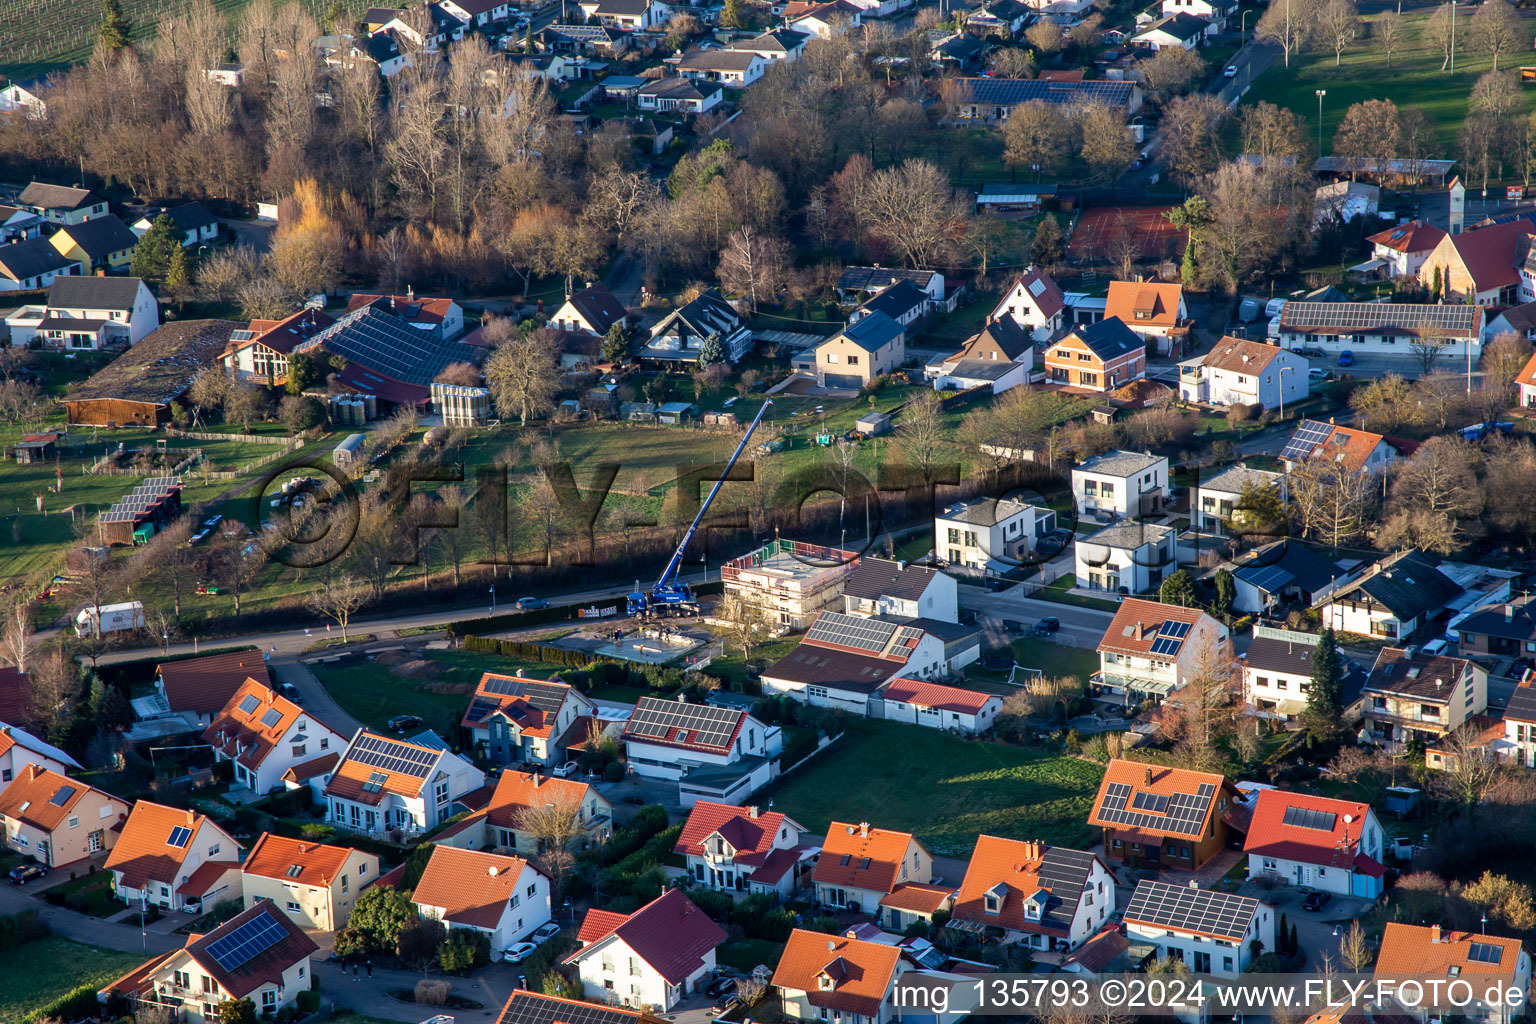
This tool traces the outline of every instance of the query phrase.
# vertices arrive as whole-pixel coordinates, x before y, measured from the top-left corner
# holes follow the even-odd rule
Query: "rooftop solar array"
[[[167,840],[167,845],[178,848],[184,848],[190,840],[192,833],[190,829],[184,826],[176,826],[172,830]]]
[[[1269,565],[1257,567],[1248,567],[1237,571],[1238,577],[1255,588],[1270,593],[1275,593],[1296,579],[1294,575],[1276,565]]]
[[[1154,640],[1150,649],[1150,653],[1159,655],[1174,656],[1178,654],[1190,629],[1190,624],[1185,622],[1173,620],[1166,620],[1161,625],[1157,636]]]
[[[1098,814],[1100,820],[1131,827],[1191,836],[1199,835],[1217,787],[1208,783],[1200,784],[1195,794],[1176,793],[1161,800],[1152,798],[1159,795],[1137,792],[1133,801],[1131,786],[1123,783],[1108,783]]]
[[[347,756],[351,760],[367,766],[398,774],[419,778],[427,777],[439,758],[438,752],[430,751],[371,734],[360,736]]]
[[[1333,424],[1307,418],[1296,430],[1280,454],[1280,459],[1305,459],[1332,434],[1335,428]]]
[[[260,704],[259,698],[254,695],[248,695],[244,697],[239,705],[239,709],[241,713],[248,715],[255,711]]]
[[[101,522],[130,522],[140,517],[153,505],[164,497],[177,492],[182,487],[181,478],[176,476],[148,478],[137,486],[100,516]]]
[[[230,934],[220,938],[209,945],[206,952],[223,970],[230,972],[236,971],[252,959],[276,945],[286,937],[287,931],[266,911],[237,927]]]
[[[50,800],[51,804],[57,806],[63,806],[77,791],[75,787],[66,785],[61,787]]]
[[[700,745],[723,748],[729,744],[739,725],[743,714],[740,710],[649,698],[643,698],[637,705],[626,727],[626,734],[670,742],[688,742]]]
[[[1417,336],[1422,333],[1472,336],[1478,332],[1482,309],[1462,304],[1435,305],[1349,302],[1304,302],[1288,301],[1283,308],[1281,326],[1285,328],[1344,334],[1388,331]]]
[[[1242,940],[1259,905],[1255,899],[1208,890],[1151,881],[1143,881],[1138,884],[1123,915],[1126,920],[1219,937],[1235,941]]]
[[[1499,964],[1502,959],[1502,948],[1493,944],[1473,941],[1470,945],[1467,958],[1472,962],[1488,964]]]
[[[1314,809],[1290,806],[1285,808],[1283,818],[1284,825],[1329,832],[1334,830],[1338,814]]]
[[[968,102],[983,105],[992,104],[1010,106],[1036,100],[1057,104],[1097,102],[1117,107],[1127,106],[1134,96],[1133,83],[1120,81],[1055,82],[1027,79],[970,78],[960,80],[968,89]]]
[[[819,616],[807,634],[806,639],[850,648],[871,653],[879,653],[886,649],[898,628],[895,624],[838,613],[827,612]]]
[[[416,330],[408,323],[374,303],[360,308],[339,318],[336,322],[296,347],[294,352],[307,352],[319,346],[365,368],[406,383],[426,387],[451,360],[453,343],[444,343],[436,333]]]
[[[538,993],[519,991],[514,993],[502,1011],[497,1024],[634,1024],[639,1016],[636,1012],[607,1006],[548,997]]]
[[[565,699],[567,688],[563,685],[514,677],[492,676],[484,680],[482,688],[485,692],[508,697],[523,697],[534,707],[546,712],[557,712]]]
[[[267,711],[261,718],[261,725],[266,728],[272,728],[282,720],[282,713],[273,707]]]

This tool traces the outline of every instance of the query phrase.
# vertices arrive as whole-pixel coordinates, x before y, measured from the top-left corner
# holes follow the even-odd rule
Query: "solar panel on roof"
[[[264,912],[209,945],[206,952],[223,970],[231,972],[237,970],[258,955],[278,944],[287,934],[283,926]]]
[[[1105,796],[1099,806],[1098,819],[1115,824],[1178,834],[1199,835],[1216,788],[1209,784],[1201,784],[1195,793],[1177,793],[1167,797],[1138,791],[1132,797],[1132,787],[1122,783],[1108,783],[1105,788]]]
[[[1288,806],[1283,813],[1283,825],[1322,831],[1332,832],[1337,822],[1337,814],[1316,809]]]
[[[1499,964],[1502,959],[1502,948],[1493,944],[1473,941],[1470,945],[1467,957],[1468,961],[1489,964]]]
[[[1281,458],[1303,459],[1311,455],[1317,446],[1323,443],[1334,431],[1334,425],[1314,420],[1304,420],[1294,433],[1280,454]]]
[[[1271,593],[1276,592],[1288,584],[1294,581],[1295,577],[1289,572],[1274,565],[1239,571],[1239,576],[1247,583],[1258,589]]]
[[[269,710],[261,717],[261,725],[266,728],[271,728],[277,724],[282,718],[281,712],[274,708]]]
[[[242,699],[239,705],[240,712],[247,715],[251,714],[260,704],[259,698],[254,695],[248,695]]]
[[[553,999],[537,993],[519,992],[514,995],[503,1008],[497,1024],[634,1024],[638,1015],[634,1012],[595,1004]]]
[[[816,621],[806,635],[807,640],[839,645],[869,652],[878,652],[884,650],[899,629],[891,624],[834,613],[824,613]]]
[[[1142,880],[1137,887],[1123,915],[1125,920],[1226,938],[1236,941],[1243,938],[1258,906],[1257,900],[1225,893]]]
[[[57,806],[63,806],[77,791],[75,787],[66,785],[61,787],[50,800],[51,804]]]
[[[438,752],[426,750],[381,737],[365,734],[358,739],[348,757],[361,764],[386,771],[423,779],[429,775],[438,758]]]
[[[686,741],[689,734],[693,737],[692,742],[703,746],[726,747],[734,735],[743,715],[739,710],[645,698],[640,701],[630,718],[625,731],[629,734],[669,742]]]
[[[1182,621],[1174,620],[1166,620],[1160,628],[1160,635],[1176,638],[1181,638],[1187,635],[1190,628],[1190,624]]]
[[[167,840],[167,845],[178,848],[184,848],[190,840],[192,833],[189,828],[182,826],[175,826],[171,832]]]
[[[1161,814],[1166,813],[1169,802],[1169,797],[1165,795],[1146,792],[1137,792],[1133,800],[1132,806],[1139,809],[1152,811]]]

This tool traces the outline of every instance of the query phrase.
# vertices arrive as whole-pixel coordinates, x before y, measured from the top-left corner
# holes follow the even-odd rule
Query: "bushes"
[[[451,991],[451,985],[448,981],[441,979],[421,979],[416,982],[413,995],[416,1003],[424,1005],[442,1006],[447,1004]]]
[[[614,865],[639,849],[652,837],[667,827],[668,820],[665,808],[654,804],[641,807],[632,818],[629,825],[615,831],[599,853],[603,865]]]
[[[490,963],[490,941],[488,935],[463,929],[455,929],[438,949],[439,963],[444,971],[466,973]]]
[[[47,923],[41,919],[38,911],[29,909],[14,914],[0,915],[0,950],[10,949],[23,944],[43,938],[51,933],[51,929]]]
[[[97,1017],[102,1010],[95,986],[85,985],[75,989],[65,996],[40,1011],[37,1015],[39,1019],[55,1018],[62,1021],[75,1021]]]
[[[503,640],[471,635],[464,638],[464,648],[479,653],[489,653],[503,656],[576,667],[585,667],[597,660],[588,652],[523,641]]]
[[[306,990],[298,993],[296,997],[296,1007],[302,1013],[312,1013],[318,1010],[320,1003],[320,996],[318,992],[311,990]]]
[[[626,770],[624,764],[619,761],[610,761],[604,770],[604,776],[606,781],[612,783],[620,782],[624,779]]]
[[[733,902],[729,914],[729,922],[739,927],[748,938],[759,939],[780,943],[787,941],[790,933],[795,928],[795,913],[787,908],[774,906],[774,898],[766,893],[754,893],[739,902]]]

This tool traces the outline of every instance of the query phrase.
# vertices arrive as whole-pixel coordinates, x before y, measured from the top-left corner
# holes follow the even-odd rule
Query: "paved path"
[[[21,888],[8,885],[0,887],[0,913],[9,914],[27,910],[36,910],[57,936],[97,947],[136,953],[147,951],[150,956],[183,947],[186,937],[172,934],[173,929],[185,921],[185,915],[172,915],[151,924],[142,934],[136,919],[131,923],[114,923],[65,908],[54,907],[31,895],[35,890],[31,887]],[[44,884],[50,886],[59,883],[58,877],[49,877]]]

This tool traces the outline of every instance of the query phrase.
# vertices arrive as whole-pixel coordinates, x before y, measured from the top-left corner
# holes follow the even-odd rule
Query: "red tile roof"
[[[1366,815],[1371,811],[1368,804],[1265,788],[1257,793],[1244,849],[1246,853],[1287,859],[1327,867],[1349,868],[1354,866]],[[1329,824],[1327,816],[1332,816],[1331,826],[1328,830],[1284,824],[1286,812],[1291,808],[1314,813],[1307,816],[1317,824]]]
[[[998,926],[1016,931],[1050,931],[1059,933],[1043,915],[1033,919],[1026,917],[1025,901],[1039,892],[1053,893],[1053,881],[1042,876],[1044,858],[1049,848],[1042,843],[1021,841],[980,835],[955,902],[954,915],[956,919]],[[989,892],[1001,896],[997,913],[988,913],[985,902]],[[1076,904],[1082,896],[1080,892],[1054,892],[1058,898]]]
[[[1520,370],[1515,382],[1529,386],[1536,386],[1536,354],[1533,355]]]
[[[1108,766],[1088,818],[1088,825],[1112,829],[1118,833],[1157,837],[1176,836],[1187,838],[1205,836],[1209,822],[1224,812],[1223,803],[1230,803],[1230,785],[1222,775],[1114,758]],[[1126,786],[1130,790],[1124,797],[1124,808],[1134,811],[1136,796],[1143,793],[1170,798],[1180,794],[1197,794],[1201,785],[1215,786],[1215,795],[1211,797],[1202,820],[1185,824],[1176,824],[1170,820],[1169,827],[1163,829],[1133,826],[1101,816],[1110,785]]]
[[[980,713],[989,701],[998,699],[992,694],[903,677],[898,677],[887,686],[883,695],[886,700],[908,703],[923,707],[974,715]]]
[[[340,758],[340,752],[332,751],[288,769],[282,777],[283,781],[296,783],[305,782],[312,778],[326,774],[333,771]]]
[[[803,992],[812,1006],[876,1017],[897,974],[901,953],[897,946],[796,929],[792,932],[772,978],[772,985]]]
[[[296,963],[307,959],[318,950],[317,945],[268,899],[263,899],[254,906],[188,944],[187,951],[200,967],[234,998],[242,998],[264,984],[281,983],[284,972]],[[210,946],[261,916],[275,922],[285,933],[284,938],[232,970],[225,969],[208,951]]]
[[[247,679],[237,689],[203,732],[202,738],[225,756],[252,770],[257,769],[282,740],[290,727],[304,712],[293,702],[279,695],[267,685],[254,679]],[[317,731],[325,729],[310,716]]]
[[[156,670],[163,684],[168,703],[172,711],[190,711],[200,714],[211,714],[222,709],[232,694],[250,677],[269,687],[271,682],[266,663],[259,651],[242,651],[161,663]]]
[[[176,880],[181,865],[195,845],[196,833],[205,825],[220,831],[231,855],[242,846],[209,819],[194,812],[140,800],[134,805],[117,842],[105,862],[106,869],[121,873],[123,886],[141,890],[149,880],[169,884]],[[193,831],[193,839],[180,847],[169,846],[167,840],[176,827],[185,827]]]
[[[487,813],[490,824],[503,828],[516,828],[520,813],[533,806],[543,806],[553,803],[567,803],[573,808],[579,808],[587,797],[591,788],[587,783],[545,776],[537,773],[528,773],[505,770],[500,777],[487,807]]]
[[[590,943],[606,936],[619,926],[629,919],[629,915],[615,912],[592,908],[587,913],[583,919],[577,935],[578,941],[583,944]]]
[[[1408,223],[1388,228],[1367,238],[1368,242],[1402,253],[1430,252],[1445,236],[1446,232],[1436,227],[1415,220]]]
[[[1520,280],[1519,271],[1522,255],[1532,229],[1532,222],[1523,218],[1512,221],[1471,230],[1449,237],[1449,242],[1479,292],[1516,285]]]
[[[176,890],[177,894],[185,898],[199,898],[211,891],[226,874],[233,872],[239,874],[241,864],[232,860],[204,861]]]
[[[883,897],[879,902],[881,906],[922,914],[930,915],[949,904],[956,894],[954,889],[949,887],[917,883],[905,883],[900,885],[891,893]]]
[[[488,930],[496,928],[512,896],[518,893],[520,881],[531,865],[521,857],[511,857],[439,845],[435,847],[412,897],[416,905],[442,908],[445,922]]]
[[[22,725],[32,723],[36,716],[32,704],[29,676],[12,667],[0,667],[0,721]]]
[[[1201,360],[1202,366],[1228,371],[1257,373],[1262,371],[1283,351],[1279,346],[1252,340],[1223,336]]]
[[[727,933],[677,889],[669,888],[662,895],[629,915],[616,915],[603,911],[590,911],[579,935],[587,945],[566,957],[567,963],[579,960],[591,945],[615,936],[671,984],[680,984],[704,966],[704,957],[727,939]],[[615,916],[623,919],[593,939],[583,938],[606,925]],[[602,916],[595,921],[591,920],[594,913]]]
[[[289,838],[265,832],[253,846],[243,866],[243,874],[286,880],[303,885],[328,886],[341,872],[350,856],[356,851],[347,847],[329,845]]]
[[[1098,650],[1143,656],[1149,655],[1162,623],[1169,621],[1185,623],[1191,627],[1191,633],[1183,646],[1188,647],[1193,638],[1192,630],[1206,615],[1199,609],[1134,598],[1125,598],[1121,603],[1115,616],[1098,644]]]
[[[1513,980],[1521,951],[1521,940],[1444,929],[1440,926],[1421,926],[1390,921],[1385,927],[1374,971],[1375,977],[1447,977],[1452,966],[1458,967],[1458,976],[1478,975]],[[1492,964],[1470,959],[1471,946],[1474,942],[1494,947],[1499,952],[1500,961]]]
[[[441,324],[450,312],[454,299],[446,297],[397,296],[387,296],[375,294],[354,293],[349,300],[346,312],[350,313],[380,299],[386,299],[386,309],[407,322]]]
[[[387,743],[429,753],[438,759],[445,751],[360,728],[325,789],[325,794],[375,806],[391,793],[409,798],[419,795],[429,782],[432,772],[419,776],[385,770],[349,756],[361,736],[370,736]],[[376,774],[382,777],[375,788],[364,788]]]
[[[750,866],[763,866],[781,829],[788,825],[802,832],[804,828],[781,812],[765,812],[755,807],[744,807],[710,801],[698,801],[691,809],[674,851],[685,855],[704,856],[704,841],[716,832],[736,850],[735,862]]]
[[[1104,317],[1119,317],[1125,324],[1133,329],[1149,327],[1172,327],[1177,325],[1180,303],[1182,299],[1182,285],[1177,283],[1111,281],[1108,289]],[[1144,318],[1137,316],[1138,312],[1149,315]]]
[[[837,886],[844,886],[889,894],[897,887],[904,861],[912,846],[921,846],[911,834],[869,827],[866,823],[855,825],[835,821],[831,823],[813,878],[816,882]]]
[[[0,815],[51,832],[76,810],[81,800],[94,788],[82,782],[52,771],[33,761],[0,793]],[[114,823],[126,814],[127,803],[102,791],[96,790],[103,797],[120,805],[123,809],[119,816],[113,818]]]

